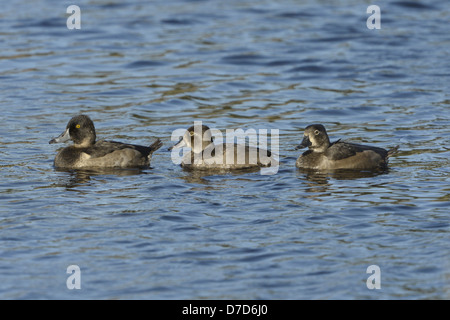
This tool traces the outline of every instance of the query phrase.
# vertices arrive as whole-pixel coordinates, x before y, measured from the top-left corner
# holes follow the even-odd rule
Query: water
[[[0,299],[445,299],[449,298],[449,129],[449,4],[420,1],[386,1],[381,3],[381,30],[369,30],[366,26],[368,4],[347,0],[338,3],[307,1],[76,1],[81,10],[81,30],[66,29],[66,9],[71,3],[48,0],[29,2],[22,0],[3,3],[0,15],[0,106],[1,110],[0,143],[1,170],[0,197]],[[171,131],[191,126],[195,120],[219,129],[280,129],[280,168],[276,175],[264,176],[257,172],[203,176],[187,172],[170,161]],[[47,142],[63,130],[69,118],[78,113],[86,113],[95,121],[98,137],[149,145],[158,136],[165,145],[153,155],[152,168],[140,171],[94,172],[68,172],[55,170],[52,165],[58,147]],[[380,174],[309,174],[294,168],[299,152],[294,150],[307,125],[319,122],[327,127],[332,140],[340,138],[387,148],[400,144],[400,152],[390,160],[390,171]],[[66,285],[68,265],[79,265],[81,272],[81,290],[69,290]],[[381,272],[381,289],[367,289],[369,265],[379,265]]]

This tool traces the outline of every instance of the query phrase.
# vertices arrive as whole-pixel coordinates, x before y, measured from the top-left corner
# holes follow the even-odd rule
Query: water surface
[[[0,131],[0,298],[7,299],[449,299],[449,291],[449,125],[449,4],[412,1],[386,1],[381,3],[381,30],[369,30],[366,26],[368,4],[347,0],[332,4],[326,1],[78,1],[82,16],[81,30],[67,30],[66,4],[53,0],[40,0],[31,5],[26,1],[11,1],[2,5],[0,16],[0,109],[2,113]],[[280,129],[280,169],[276,175],[264,176],[257,172],[209,175],[187,172],[172,163],[168,147],[175,143],[170,138],[174,129],[190,127],[196,120],[218,129]],[[70,117],[85,112],[95,121],[98,137],[147,145],[160,138],[165,146],[154,154],[150,169],[107,172],[71,172],[55,170],[52,163],[58,147],[47,142],[63,131]],[[388,148],[400,144],[400,152],[392,158],[387,173],[325,174],[298,171],[294,166],[304,127],[313,123],[324,123],[332,140],[341,139]],[[81,290],[66,289],[67,267],[74,264],[81,268]],[[381,290],[368,290],[366,268],[377,264],[381,270]]]

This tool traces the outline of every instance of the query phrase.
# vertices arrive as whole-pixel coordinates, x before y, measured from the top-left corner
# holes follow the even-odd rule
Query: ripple
[[[261,60],[265,60],[267,58],[266,57],[256,54],[252,54],[248,53],[250,54],[238,54],[226,56],[222,58],[222,62],[227,64],[238,65],[259,65],[263,63]]]
[[[125,64],[125,68],[143,68],[156,67],[168,65],[166,64],[168,63],[160,61],[144,60],[140,60],[133,62],[126,65]]]
[[[328,72],[332,70],[330,67],[328,67],[317,65],[308,65],[304,66],[301,66],[290,69],[286,72],[298,72],[317,73],[324,73]]]
[[[404,8],[410,9],[425,10],[437,10],[437,8],[428,4],[412,1],[394,1],[390,4],[395,5]]]

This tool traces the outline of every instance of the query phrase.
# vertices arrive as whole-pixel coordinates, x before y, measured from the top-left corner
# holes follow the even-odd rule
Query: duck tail
[[[151,153],[152,153],[157,150],[160,149],[163,144],[162,143],[160,139],[158,138],[154,143],[149,146],[150,149],[151,147]]]
[[[397,153],[399,148],[399,145],[396,146],[388,150],[388,154],[387,155],[388,157]]]

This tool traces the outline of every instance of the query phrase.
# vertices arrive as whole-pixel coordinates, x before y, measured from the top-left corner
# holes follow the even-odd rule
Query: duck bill
[[[170,152],[173,149],[177,149],[182,148],[187,146],[186,142],[184,141],[183,136],[179,141],[178,143],[177,143],[173,146],[168,149]]]
[[[49,143],[50,144],[65,142],[69,140],[70,140],[69,128],[67,128],[62,134],[57,137],[50,140]]]
[[[304,137],[301,143],[299,144],[301,145],[296,146],[295,150],[301,149],[303,148],[310,147],[312,144],[308,136],[304,136]]]

